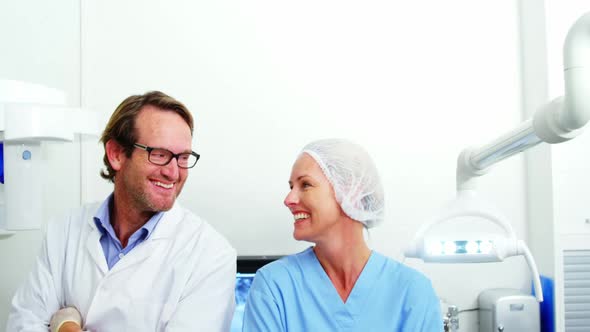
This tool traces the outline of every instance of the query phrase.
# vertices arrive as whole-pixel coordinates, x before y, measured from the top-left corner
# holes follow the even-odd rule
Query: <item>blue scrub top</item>
[[[436,332],[443,332],[443,319],[441,314],[439,301],[429,280],[419,272],[373,251],[345,303],[342,300],[318,260],[312,248],[308,248],[304,252],[282,258],[259,269],[250,290],[244,315],[243,332],[280,331],[373,331]]]

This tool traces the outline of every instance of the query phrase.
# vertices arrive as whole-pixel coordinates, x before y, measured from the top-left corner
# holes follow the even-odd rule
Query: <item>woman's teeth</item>
[[[296,221],[301,219],[305,219],[310,217],[310,215],[306,213],[296,213],[295,215],[294,213],[294,218]]]

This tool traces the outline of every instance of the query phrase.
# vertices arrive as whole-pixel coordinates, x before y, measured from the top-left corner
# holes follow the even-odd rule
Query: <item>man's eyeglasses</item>
[[[144,150],[148,152],[148,160],[155,165],[164,166],[170,163],[170,162],[174,157],[177,161],[178,167],[186,169],[194,167],[200,157],[195,151],[176,154],[166,149],[151,147],[136,143],[134,143],[133,146]]]

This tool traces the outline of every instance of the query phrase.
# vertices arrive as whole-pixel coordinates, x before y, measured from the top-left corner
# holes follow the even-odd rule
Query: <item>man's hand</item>
[[[82,323],[82,319],[80,314],[76,308],[72,307],[67,307],[59,310],[53,315],[50,324],[50,332],[78,332],[82,331],[81,327]]]
[[[58,331],[59,332],[83,332],[83,331],[79,324],[78,324],[74,322],[69,322],[69,321],[62,324]]]

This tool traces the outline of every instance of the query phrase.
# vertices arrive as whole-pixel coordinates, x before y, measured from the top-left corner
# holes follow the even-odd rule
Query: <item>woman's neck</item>
[[[346,236],[335,237],[328,241],[324,241],[321,243],[317,243],[313,250],[321,265],[344,302],[346,301],[356,282],[363,270],[371,254],[371,251],[366,244],[364,240],[361,226],[360,231],[354,232]]]

